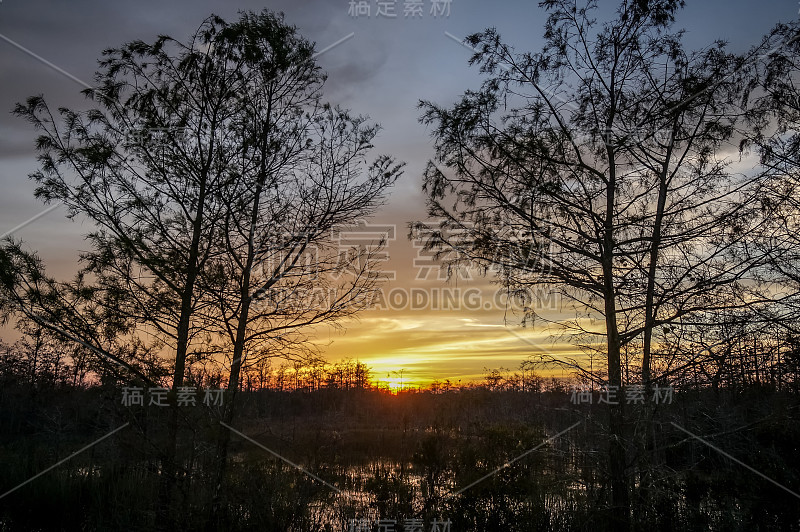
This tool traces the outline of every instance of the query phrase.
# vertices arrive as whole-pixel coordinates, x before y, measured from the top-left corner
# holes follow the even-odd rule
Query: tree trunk
[[[626,470],[627,464],[624,431],[625,423],[624,402],[617,395],[617,402],[609,405],[609,468],[611,484],[611,505],[608,516],[607,525],[614,525],[614,530],[627,532],[630,528],[630,502]],[[606,298],[606,320],[608,340],[608,367],[609,387],[621,391],[621,363],[619,334],[617,328],[615,305],[613,298]]]
[[[168,423],[168,437],[162,460],[156,526],[161,530],[169,530],[175,528],[175,514],[174,510],[175,490],[177,482],[177,456],[178,410],[176,393],[178,389],[183,386],[187,353],[188,353],[189,335],[195,284],[199,273],[199,249],[204,216],[204,205],[206,197],[206,184],[204,179],[201,183],[198,199],[198,209],[193,222],[193,234],[189,252],[186,283],[182,294],[180,319],[177,330],[176,355],[172,386],[172,390],[168,394],[170,410],[170,417]]]
[[[604,307],[606,324],[607,344],[608,388],[621,391],[622,382],[621,361],[621,340],[618,328],[616,302],[616,292],[614,282],[614,253],[615,249],[614,232],[614,216],[616,185],[615,156],[612,146],[607,146],[609,165],[603,239],[602,259]],[[623,402],[619,398],[615,403],[609,403],[609,469],[611,484],[611,504],[607,524],[614,524],[614,530],[626,532],[630,529],[630,503],[626,472],[626,452],[624,440],[624,427],[625,423]],[[610,130],[613,119],[613,115],[607,125]]]
[[[659,186],[656,211],[651,240],[645,307],[645,317],[642,368],[642,382],[648,392],[651,384],[651,347],[655,316],[654,307],[654,299],[657,267],[662,237],[662,228],[668,185],[669,162],[671,158],[677,126],[677,115],[673,122],[670,143],[659,176]]]
[[[260,202],[268,175],[265,166],[266,154],[266,144],[261,145],[262,163],[252,205],[246,262],[242,274],[242,281],[240,287],[241,313],[238,320],[231,367],[223,412],[222,422],[228,425],[232,423],[234,415],[235,398],[238,390],[245,349],[250,306],[252,302],[251,291],[251,274],[257,252],[254,239],[260,210]],[[219,529],[222,505],[222,488],[226,471],[230,433],[229,429],[220,424],[215,457],[216,467],[213,475],[212,502],[206,527],[209,531]],[[270,99],[267,110],[267,118],[264,124],[264,130],[268,131],[272,103]]]

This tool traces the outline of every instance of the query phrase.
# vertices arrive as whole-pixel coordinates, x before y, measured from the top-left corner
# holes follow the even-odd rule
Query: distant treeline
[[[800,394],[800,338],[773,335],[767,330],[762,329],[726,336],[726,340],[712,347],[689,342],[681,348],[688,353],[693,352],[690,364],[679,365],[673,370],[665,366],[664,373],[672,377],[663,383],[683,389],[723,389],[734,390],[752,386],[763,386],[778,391]],[[104,383],[123,385],[128,382],[117,378],[113,368],[97,366],[94,359],[78,346],[59,340],[40,328],[24,328],[24,337],[10,345],[0,341],[0,383],[30,385],[37,387],[88,387]],[[240,391],[272,390],[279,391],[337,389],[388,389],[386,384],[377,379],[368,365],[358,360],[346,359],[332,363],[318,357],[306,357],[288,362],[282,358],[261,358],[241,371],[239,386]],[[427,385],[409,384],[401,387],[404,392],[424,390],[437,393],[458,389],[484,388],[494,390],[533,392],[552,391],[564,392],[576,386],[598,390],[602,382],[595,381],[578,371],[565,371],[562,363],[555,373],[551,365],[531,356],[515,368],[485,368],[482,379],[469,381],[453,378],[436,379]],[[208,388],[225,388],[229,377],[223,365],[196,353],[192,363],[186,369],[185,381],[187,385]],[[623,366],[625,376],[624,383],[636,383],[638,378],[635,364]],[[150,370],[165,383],[169,382],[168,371],[158,366],[158,360],[154,358]],[[664,359],[675,359],[675,353],[663,354]],[[662,355],[654,354],[654,360],[657,364]]]

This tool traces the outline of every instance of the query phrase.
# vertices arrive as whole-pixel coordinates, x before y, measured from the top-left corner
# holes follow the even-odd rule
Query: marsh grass
[[[340,489],[338,493],[250,442],[234,435],[224,487],[223,511],[211,528],[221,530],[342,531],[352,519],[451,519],[453,531],[502,530],[535,531],[601,530],[610,495],[606,469],[607,437],[603,405],[571,405],[568,392],[493,391],[477,388],[393,395],[376,390],[262,391],[240,393],[236,429]],[[152,530],[155,526],[161,451],[169,409],[154,407],[122,407],[116,390],[104,387],[38,390],[7,386],[0,392],[0,464],[3,493],[126,422],[128,427],[0,500],[0,530]],[[677,393],[674,403],[649,413],[653,421],[631,407],[628,439],[633,450],[641,430],[656,430],[654,449],[636,451],[629,472],[633,495],[633,519],[635,530],[797,530],[800,517],[798,499],[668,425],[671,420],[708,437],[728,452],[790,488],[800,488],[798,397],[762,389],[734,393],[689,390]],[[180,476],[174,513],[185,530],[199,530],[207,526],[217,413],[212,409],[201,407],[181,409]],[[516,458],[577,421],[582,424],[515,462]],[[459,494],[452,494],[494,471],[492,475]]]

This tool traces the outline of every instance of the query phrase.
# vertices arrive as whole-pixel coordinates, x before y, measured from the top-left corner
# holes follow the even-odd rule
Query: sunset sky
[[[81,82],[90,83],[102,49],[135,39],[151,40],[163,33],[184,41],[211,12],[233,21],[239,9],[279,11],[323,52],[317,59],[329,76],[325,91],[327,100],[369,117],[383,126],[374,154],[387,153],[408,164],[388,203],[369,223],[368,229],[387,232],[389,260],[383,266],[395,276],[383,289],[397,296],[391,308],[363,313],[357,321],[343,323],[343,330],[319,330],[318,342],[329,361],[350,357],[369,364],[378,379],[402,379],[408,384],[425,384],[434,379],[466,382],[483,374],[483,368],[515,367],[529,355],[544,352],[568,355],[574,348],[552,340],[542,326],[521,328],[519,316],[507,314],[493,300],[494,285],[475,275],[448,283],[407,238],[409,221],[426,219],[420,176],[433,152],[429,133],[418,121],[417,101],[423,99],[446,105],[453,103],[464,90],[478,87],[481,80],[476,68],[467,66],[470,51],[456,41],[493,25],[517,51],[539,50],[545,13],[535,1],[506,1],[454,0],[438,4],[444,12],[431,13],[431,0],[423,0],[421,17],[404,17],[406,0],[394,1],[395,19],[378,13],[378,2],[370,0],[370,16],[352,12],[349,0],[211,2],[194,0],[152,2],[2,0],[0,4],[0,168],[0,234],[5,233],[46,209],[33,196],[34,185],[26,177],[37,167],[33,147],[35,132],[25,123],[9,114],[15,103],[42,92],[52,107],[85,108]],[[704,46],[716,39],[728,40],[735,51],[746,50],[777,22],[797,18],[797,1],[694,0],[679,14],[677,26],[687,28],[685,42],[688,50]],[[76,271],[78,251],[86,246],[81,237],[91,227],[64,219],[64,209],[56,208],[13,234],[41,254],[51,274],[65,279]],[[460,303],[455,308],[441,309],[443,298],[455,296]],[[617,3],[601,0],[600,18]],[[558,318],[558,301],[551,300],[550,316]],[[417,299],[404,305],[399,290]]]

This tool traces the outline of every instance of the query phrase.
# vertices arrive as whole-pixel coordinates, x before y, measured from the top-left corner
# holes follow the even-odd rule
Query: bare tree
[[[87,236],[93,248],[82,256],[86,272],[94,277],[96,302],[105,306],[105,314],[136,328],[128,331],[151,339],[151,348],[170,354],[173,362],[171,403],[173,412],[165,455],[160,526],[169,527],[173,517],[171,501],[176,481],[177,413],[175,391],[183,385],[189,353],[206,351],[213,332],[209,325],[221,317],[218,301],[203,292],[212,284],[203,280],[219,273],[220,255],[230,252],[232,264],[245,257],[237,271],[248,277],[240,284],[246,305],[234,312],[246,333],[250,295],[250,273],[263,237],[265,212],[275,206],[274,217],[295,216],[279,209],[301,208],[304,215],[329,214],[319,221],[323,231],[336,223],[367,212],[397,175],[398,168],[382,157],[362,185],[354,186],[358,162],[375,131],[342,112],[317,105],[321,76],[312,59],[312,45],[295,37],[295,30],[267,11],[260,15],[244,14],[239,24],[229,25],[216,16],[209,17],[185,44],[164,35],[151,44],[138,41],[105,52],[96,78],[97,88],[84,91],[99,107],[83,112],[59,109],[60,123],[42,97],[34,97],[14,110],[42,132],[36,143],[42,168],[31,176],[38,184],[36,195],[48,202],[63,202],[71,216],[86,216],[98,229]],[[292,171],[303,172],[313,167],[316,172],[303,177],[304,188],[291,192],[303,194],[282,205],[268,205],[270,188],[290,182]],[[343,128],[313,139],[313,126]],[[245,338],[239,336],[234,360],[240,361]],[[337,144],[337,131],[346,140]],[[321,205],[307,210],[306,202]]]
[[[770,45],[769,51],[756,67],[755,93],[759,94],[747,116],[754,127],[753,131],[743,142],[743,147],[752,150],[759,155],[761,164],[767,175],[766,184],[758,202],[767,225],[763,238],[757,242],[760,249],[770,254],[769,264],[762,272],[762,281],[771,286],[772,304],[760,313],[763,320],[779,324],[791,335],[796,336],[800,330],[800,299],[800,269],[797,264],[800,257],[800,162],[800,88],[796,85],[800,72],[800,26],[796,23],[780,24],[764,39],[765,46]]]
[[[543,52],[516,54],[492,28],[466,39],[477,50],[471,61],[488,77],[480,91],[468,91],[451,110],[423,101],[423,122],[434,127],[436,155],[424,175],[430,215],[445,220],[437,227],[414,223],[411,231],[427,237],[427,248],[456,253],[450,262],[473,262],[494,273],[503,287],[532,301],[531,286],[555,287],[576,312],[575,319],[557,323],[573,342],[606,358],[605,374],[588,370],[580,359],[566,363],[592,380],[617,389],[624,384],[622,353],[631,350],[642,371],[632,379],[648,384],[661,377],[652,375],[652,351],[658,328],[677,325],[697,312],[752,303],[743,297],[733,302],[716,294],[742,291],[751,270],[766,260],[766,253],[738,253],[764,219],[754,214],[760,173],[737,174],[729,168],[738,156],[739,122],[749,90],[748,57],[728,53],[721,42],[694,53],[683,51],[680,32],[669,31],[681,1],[621,2],[614,20],[599,24],[593,17],[597,3],[589,0],[583,8],[567,0],[550,0],[542,3],[549,11]],[[611,502],[610,518],[628,527],[629,504],[623,402],[609,407]],[[531,306],[527,316],[547,320]]]
[[[388,189],[400,175],[402,166],[384,155],[367,167],[366,155],[379,128],[321,101],[324,78],[314,60],[313,46],[278,16],[245,14],[233,25],[218,21],[214,50],[232,64],[238,78],[229,103],[236,118],[230,130],[241,147],[228,187],[219,200],[223,208],[220,252],[209,259],[200,292],[209,295],[202,322],[213,323],[224,344],[231,346],[228,392],[221,421],[230,425],[243,368],[269,357],[286,357],[304,347],[306,328],[323,323],[334,323],[366,307],[380,278],[374,258],[377,248],[341,250],[335,238],[337,231],[369,215],[383,202]],[[214,497],[209,525],[216,528],[230,432],[222,427],[218,439]]]

